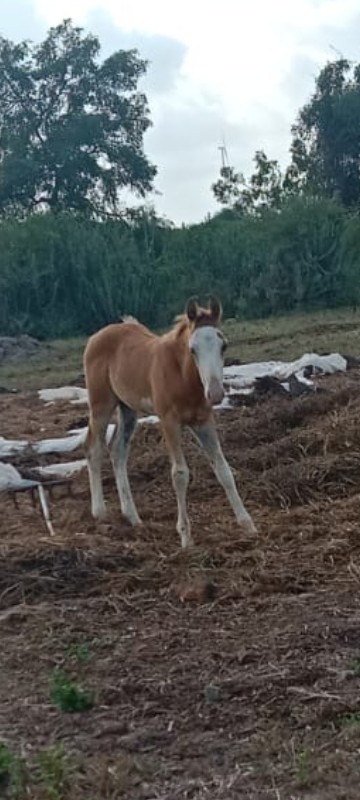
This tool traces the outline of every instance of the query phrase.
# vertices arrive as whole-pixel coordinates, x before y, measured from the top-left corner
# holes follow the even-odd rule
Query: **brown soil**
[[[157,426],[139,426],[130,461],[130,479],[144,526],[134,530],[121,518],[109,464],[104,469],[110,520],[100,525],[91,520],[86,471],[74,479],[72,497],[59,486],[50,504],[56,538],[49,537],[40,514],[26,495],[19,496],[17,510],[10,497],[1,498],[0,537],[0,739],[25,760],[29,769],[27,798],[59,797],[65,800],[190,799],[356,800],[360,793],[360,372],[318,379],[319,392],[294,398],[262,394],[255,403],[223,413],[217,417],[222,443],[258,527],[257,536],[244,535],[237,526],[226,501],[207,464],[187,435],[186,444],[192,475],[188,500],[196,546],[189,554],[181,552],[175,526],[175,505],[166,452]],[[1,435],[11,438],[61,436],[84,415],[81,409],[62,403],[46,406],[33,394],[0,397]],[[95,707],[84,713],[64,713],[51,704],[50,685],[55,668],[59,666],[72,678],[96,692]],[[38,753],[61,740],[69,759],[59,795],[50,794],[34,767]],[[24,456],[11,462],[23,467]],[[41,463],[57,460],[49,455]]]

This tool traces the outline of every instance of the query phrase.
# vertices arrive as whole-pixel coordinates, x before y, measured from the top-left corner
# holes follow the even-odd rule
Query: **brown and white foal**
[[[226,345],[224,337],[218,327],[221,316],[221,306],[217,300],[211,299],[207,309],[198,306],[195,300],[189,300],[184,315],[178,318],[173,329],[164,335],[158,337],[137,321],[130,319],[102,328],[89,339],[84,354],[84,364],[90,411],[89,428],[85,447],[89,476],[93,517],[100,518],[106,515],[101,476],[101,462],[107,427],[113,412],[117,408],[117,424],[110,446],[110,453],[123,515],[135,526],[141,522],[133,500],[127,474],[127,459],[138,412],[157,413],[161,427],[170,456],[172,479],[177,501],[178,515],[176,526],[183,548],[192,544],[190,524],[186,506],[186,496],[189,479],[189,472],[181,444],[181,430],[185,425],[190,428],[207,455],[219,482],[223,486],[239,524],[250,531],[255,531],[255,527],[239,496],[231,470],[223,454],[215,428],[212,407],[223,400],[223,356]]]

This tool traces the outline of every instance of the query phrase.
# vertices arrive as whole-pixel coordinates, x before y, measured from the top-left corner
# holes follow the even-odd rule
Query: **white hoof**
[[[255,534],[257,533],[257,529],[251,517],[247,517],[249,518],[243,518],[238,520],[238,524],[243,528],[244,532],[251,534]]]
[[[123,511],[123,515],[126,519],[132,526],[136,526],[141,525],[143,524],[136,510],[137,509],[131,509],[129,510],[125,510]]]
[[[193,540],[191,536],[185,536],[187,537],[181,536],[181,547],[184,549],[191,548],[194,544]]]
[[[93,509],[92,510],[92,514],[93,518],[99,521],[103,521],[106,519],[107,515],[107,510],[104,504],[103,506],[97,507]]]

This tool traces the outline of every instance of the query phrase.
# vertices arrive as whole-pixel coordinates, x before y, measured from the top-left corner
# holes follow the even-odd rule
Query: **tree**
[[[220,171],[220,177],[211,187],[216,200],[223,206],[230,208],[237,208],[238,211],[240,204],[243,208],[243,200],[246,189],[245,179],[242,173],[236,172],[233,167],[223,166]]]
[[[292,161],[288,173],[299,188],[309,189],[311,192],[339,198],[346,207],[351,207],[359,203],[360,199],[360,64],[352,68],[350,62],[342,58],[329,63],[321,70],[317,79],[315,91],[309,102],[300,111],[297,122],[292,128],[293,138],[291,149]]]
[[[255,170],[247,184],[243,175],[237,172],[231,167],[222,167],[219,180],[212,185],[213,193],[220,204],[242,214],[259,214],[267,208],[278,208],[285,192],[284,181],[277,161],[269,159],[263,151],[256,151],[254,158]]]
[[[58,26],[50,29],[44,41],[38,45],[27,42],[16,44],[0,37],[0,211],[27,214],[39,209],[56,211],[67,209],[96,214],[117,214],[120,208],[119,190],[126,187],[143,197],[151,188],[156,169],[148,161],[143,151],[143,136],[150,124],[146,95],[138,91],[138,81],[146,70],[147,63],[140,59],[136,50],[117,51],[101,63],[98,58],[100,47],[97,37],[84,34],[83,30],[72,25],[71,20],[65,20]]]

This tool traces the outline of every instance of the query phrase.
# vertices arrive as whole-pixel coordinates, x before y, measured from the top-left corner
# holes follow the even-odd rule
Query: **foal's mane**
[[[197,311],[196,319],[190,320],[187,314],[183,313],[175,317],[173,327],[163,336],[177,339],[182,337],[187,333],[191,334],[195,329],[206,326],[218,327],[218,320],[215,319],[210,309],[208,309],[198,306]],[[120,323],[132,323],[141,326],[141,324],[138,319],[130,315],[122,315],[119,320]]]

